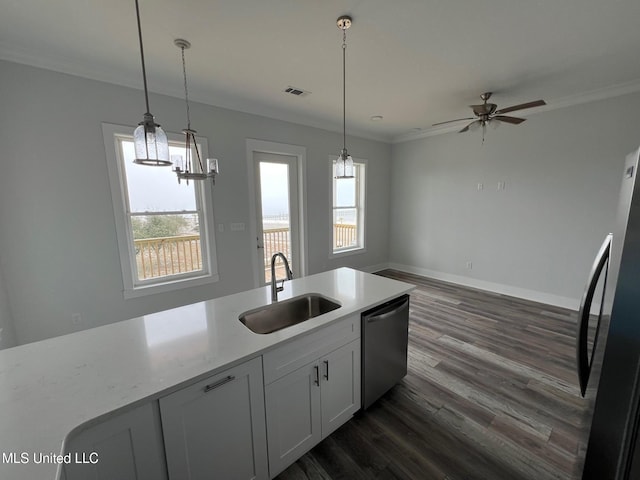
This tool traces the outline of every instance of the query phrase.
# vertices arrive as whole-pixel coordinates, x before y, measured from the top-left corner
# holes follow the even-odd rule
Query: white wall
[[[592,261],[604,237],[613,227],[625,155],[640,144],[637,116],[640,109],[640,93],[534,114],[520,126],[502,125],[496,130],[487,130],[485,144],[481,145],[481,132],[453,133],[393,145],[390,225],[391,265],[412,271],[492,290],[577,308]],[[506,182],[506,190],[498,191],[498,182]],[[483,183],[484,189],[478,192],[477,183]],[[472,270],[465,268],[468,261],[472,261]]]
[[[199,104],[192,105],[192,123],[209,142],[210,152],[220,158],[222,174],[214,190],[215,223],[250,222],[245,144],[247,137],[307,147],[307,201],[312,220],[308,223],[309,274],[345,265],[361,268],[387,263],[416,272],[576,308],[592,260],[605,233],[612,229],[624,156],[640,143],[635,117],[640,109],[640,93],[533,115],[520,127],[505,125],[489,133],[483,146],[478,133],[444,135],[392,145],[356,138],[347,139],[351,154],[368,160],[367,253],[330,260],[330,186],[326,158],[341,148],[341,134]],[[170,294],[124,300],[101,126],[101,122],[135,125],[145,108],[141,91],[0,61],[0,254],[0,347],[25,343],[254,287],[249,252],[255,247],[248,231],[216,233],[221,282]],[[151,95],[152,112],[168,131],[180,132],[185,119],[182,99]],[[71,313],[81,313],[82,325],[72,325]],[[507,183],[504,191],[496,190],[499,180]],[[474,263],[471,271],[464,268],[467,261]]]
[[[18,342],[24,343],[104,324],[205,299],[253,288],[250,252],[255,246],[248,231],[230,232],[230,222],[250,222],[245,138],[251,138],[304,146],[307,153],[307,197],[309,214],[314,215],[308,229],[309,273],[315,273],[343,265],[363,267],[384,263],[388,261],[389,167],[391,148],[388,144],[355,138],[348,138],[349,151],[358,157],[368,159],[369,211],[367,253],[329,261],[331,238],[330,182],[327,157],[341,149],[341,134],[199,104],[191,105],[192,125],[208,140],[210,153],[220,159],[221,174],[214,189],[214,220],[227,226],[224,233],[216,232],[220,281],[213,285],[183,290],[176,293],[124,300],[113,215],[101,126],[101,122],[134,125],[141,119],[145,107],[141,91],[6,62],[0,62],[0,146],[0,249],[4,262],[1,266]],[[180,132],[185,122],[183,100],[151,94],[151,111],[167,131]],[[83,320],[80,326],[72,325],[71,313],[80,313]]]
[[[15,345],[15,338],[13,324],[11,317],[9,304],[1,268],[0,269],[0,350],[6,348],[11,347]],[[0,266],[3,264],[0,260]]]

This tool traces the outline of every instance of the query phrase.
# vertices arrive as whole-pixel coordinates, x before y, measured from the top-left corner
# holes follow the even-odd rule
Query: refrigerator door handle
[[[593,355],[596,349],[602,314],[606,287],[608,268],[608,262],[610,254],[612,234],[608,234],[605,239],[597,255],[591,270],[586,288],[582,298],[578,315],[576,352],[577,364],[577,370],[580,388],[583,398],[585,395],[593,360]],[[605,275],[599,314],[590,357],[588,350],[588,338],[589,320],[591,308],[596,287],[603,270]]]

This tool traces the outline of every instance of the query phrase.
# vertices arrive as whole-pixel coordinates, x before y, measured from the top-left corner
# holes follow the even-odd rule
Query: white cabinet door
[[[267,416],[267,433],[268,437],[270,474],[272,478],[281,472],[349,419],[360,407],[361,390],[360,379],[360,340],[358,339],[301,368],[278,379],[265,387],[265,401]]]
[[[268,475],[264,406],[264,397],[261,356],[160,399],[160,407],[164,434],[167,465],[170,480],[226,479],[231,480],[266,479]]]
[[[320,364],[320,370],[322,375],[321,384],[322,438],[327,436],[352,417],[355,412],[360,409],[361,401],[360,367],[361,363],[360,350],[360,340],[356,340],[338,349],[321,359]]]
[[[267,425],[269,452],[269,462],[270,474],[272,478],[281,472],[305,453],[321,440],[320,397],[320,375],[318,362],[305,366],[279,379],[265,387],[265,402],[267,414]]]
[[[66,464],[64,468],[67,480],[159,480],[166,479],[166,472],[159,415],[157,402],[151,402],[131,410],[117,415],[82,431],[72,437],[66,451],[72,455],[70,464]]]

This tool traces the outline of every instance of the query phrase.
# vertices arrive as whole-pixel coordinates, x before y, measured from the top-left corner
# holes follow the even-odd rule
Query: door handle
[[[317,365],[314,366],[315,373],[315,377],[314,384],[317,386],[319,386],[319,366]]]
[[[328,382],[329,378],[329,362],[330,361],[326,360],[323,362],[325,365],[325,372],[326,372],[324,377]]]
[[[608,234],[599,251],[591,271],[586,289],[583,295],[578,316],[576,349],[577,367],[580,390],[583,397],[585,396],[586,390],[597,345],[607,286],[607,281],[612,234]],[[590,357],[588,350],[588,325],[593,298],[600,275],[604,272],[604,278],[600,308]]]

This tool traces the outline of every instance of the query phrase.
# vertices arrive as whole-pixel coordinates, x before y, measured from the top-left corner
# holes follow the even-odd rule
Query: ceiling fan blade
[[[517,125],[525,121],[526,119],[515,117],[501,115],[497,115],[493,117],[492,116],[492,120],[497,120],[512,124]]]
[[[546,102],[543,100],[539,100],[512,106],[497,110],[495,113],[499,115],[500,114],[506,113],[514,111],[546,105]]]
[[[436,126],[445,124],[455,122],[466,120],[472,120],[475,118],[473,117],[470,117],[466,118],[462,118],[448,121],[432,124],[432,126]]]
[[[470,128],[474,129],[479,126],[479,124],[482,122],[479,120],[475,120],[477,121],[472,122],[464,127],[463,129],[458,132],[459,133],[463,133],[469,131]]]

